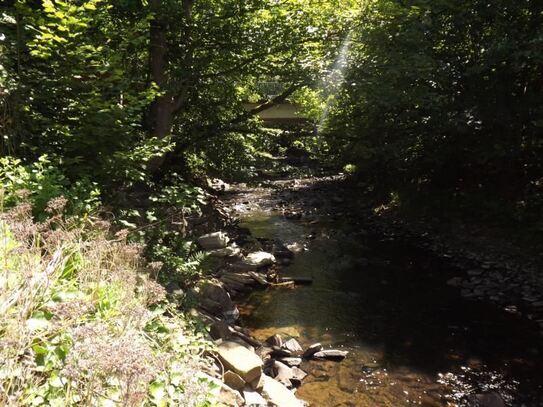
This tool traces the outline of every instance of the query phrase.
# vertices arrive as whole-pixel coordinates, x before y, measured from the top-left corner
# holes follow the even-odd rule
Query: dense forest
[[[296,157],[310,168],[286,168],[296,175],[345,174],[352,196],[404,213],[485,224],[526,236],[525,240],[538,243],[543,229],[543,4],[534,0],[251,0],[4,0],[0,6],[0,355],[5,364],[0,370],[0,405],[233,405],[212,396],[213,380],[203,377],[213,363],[213,342],[208,339],[205,323],[189,312],[198,300],[189,295],[216,266],[197,241],[198,235],[215,230],[199,221],[218,209],[214,184],[260,182],[262,174],[277,170],[278,157]],[[263,118],[277,106],[296,106],[296,120],[275,122]]]

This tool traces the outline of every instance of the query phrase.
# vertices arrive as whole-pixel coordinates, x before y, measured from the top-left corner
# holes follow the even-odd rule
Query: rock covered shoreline
[[[214,379],[217,380],[218,388],[217,396],[224,405],[233,407],[250,406],[256,407],[261,406],[293,407],[307,405],[296,397],[295,392],[307,375],[300,367],[302,360],[327,360],[342,361],[347,355],[346,351],[324,348],[319,342],[304,349],[294,337],[285,337],[275,334],[262,343],[251,337],[248,331],[236,324],[239,314],[235,301],[240,295],[252,290],[271,288],[290,288],[299,283],[307,284],[311,281],[307,279],[296,280],[280,276],[280,263],[294,260],[296,248],[291,249],[281,244],[272,245],[272,252],[257,250],[251,251],[256,245],[246,230],[238,229],[238,235],[232,240],[226,233],[219,231],[200,236],[198,240],[199,245],[212,256],[220,259],[220,266],[211,279],[203,281],[195,288],[193,294],[197,297],[200,317],[208,323],[210,335],[217,347]]]

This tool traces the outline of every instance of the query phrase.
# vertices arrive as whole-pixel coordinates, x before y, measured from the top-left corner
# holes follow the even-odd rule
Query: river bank
[[[440,405],[473,405],[475,398],[482,397],[489,404],[494,397],[507,405],[540,405],[540,384],[530,378],[541,363],[541,351],[535,325],[510,308],[506,311],[460,295],[460,290],[447,284],[462,274],[461,261],[427,238],[419,244],[405,244],[415,235],[398,231],[397,222],[393,230],[374,216],[362,217],[352,210],[352,204],[346,196],[342,176],[317,178],[265,181],[258,187],[236,186],[222,197],[223,210],[241,222],[231,228],[252,241],[259,248],[271,248],[270,243],[295,244],[305,251],[281,265],[281,274],[308,277],[308,269],[316,284],[291,290],[252,290],[237,297],[241,312],[241,325],[248,327],[247,333],[262,341],[276,333],[296,337],[304,347],[317,339],[328,346],[344,348],[351,352],[342,364],[304,362],[301,367],[310,374],[296,394],[315,405]],[[337,271],[314,276],[315,270],[334,263]],[[332,258],[320,255],[330,249],[331,240],[339,249]],[[374,270],[370,274],[360,278],[360,270]],[[327,278],[335,273],[344,275],[334,281]],[[437,307],[436,312],[429,312],[428,308]],[[355,316],[363,311],[366,317]]]

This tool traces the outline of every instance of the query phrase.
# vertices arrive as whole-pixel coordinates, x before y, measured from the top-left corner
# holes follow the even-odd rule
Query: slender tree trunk
[[[161,92],[166,92],[154,100],[150,108],[149,127],[151,135],[160,138],[167,136],[171,132],[171,128],[173,121],[173,98],[168,88],[168,76],[167,72],[168,64],[168,53],[166,36],[167,30],[167,25],[162,8],[162,0],[150,0],[150,9],[154,16],[150,24],[150,64],[151,80],[157,84]]]

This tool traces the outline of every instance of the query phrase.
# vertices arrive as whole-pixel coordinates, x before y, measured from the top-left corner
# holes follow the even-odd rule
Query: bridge
[[[257,116],[267,124],[301,124],[307,121],[307,118],[303,116],[298,105],[287,100],[285,101],[274,105],[258,113]],[[273,99],[284,92],[285,88],[283,84],[279,82],[270,81],[266,82],[259,82],[256,86],[256,90],[264,99],[260,102],[254,102],[256,103],[246,102],[243,104],[244,108],[248,111],[252,110],[260,106],[261,104]]]
[[[267,124],[301,124],[307,121],[307,118],[302,115],[297,105],[288,102],[284,102],[273,106],[257,114],[257,116]],[[249,111],[259,106],[261,103],[250,103],[246,102],[243,105],[246,110]]]

